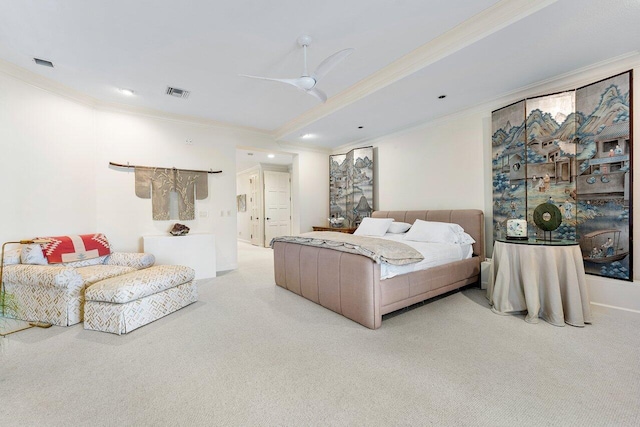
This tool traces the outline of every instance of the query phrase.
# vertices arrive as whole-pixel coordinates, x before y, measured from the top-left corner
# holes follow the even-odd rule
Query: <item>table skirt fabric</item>
[[[583,326],[591,321],[590,302],[581,252],[579,245],[563,246],[548,246],[495,242],[492,269],[493,283],[488,286],[487,295],[493,311],[499,314],[526,312],[526,322],[537,323],[539,317],[556,326],[562,326],[566,323],[575,326]]]

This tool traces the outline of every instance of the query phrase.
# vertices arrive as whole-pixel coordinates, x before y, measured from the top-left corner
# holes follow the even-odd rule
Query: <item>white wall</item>
[[[251,238],[251,212],[250,208],[251,204],[250,200],[251,196],[250,177],[252,173],[256,173],[256,169],[242,172],[237,174],[236,183],[236,195],[246,194],[246,204],[247,210],[244,212],[237,212],[237,239],[243,241],[250,242]]]
[[[313,225],[326,225],[329,214],[329,154],[320,152],[310,152],[301,151],[294,158],[292,169],[292,197],[294,201],[292,216],[292,230],[294,234],[311,231]],[[300,201],[295,203],[296,199]]]
[[[135,251],[142,250],[142,235],[166,234],[177,221],[187,225],[192,233],[205,232],[214,233],[216,237],[217,270],[235,269],[237,265],[235,174],[235,146],[239,137],[223,129],[202,125],[111,111],[97,110],[96,141],[98,145],[96,174],[97,194],[97,225],[99,230],[104,230],[119,250]],[[138,198],[134,190],[134,173],[107,168],[109,161],[139,165],[171,167],[202,170],[222,170],[222,174],[208,174],[208,198],[195,201],[196,219],[188,221],[177,220],[152,221],[151,200]],[[186,139],[192,141],[192,146],[185,143]]]
[[[483,172],[483,156],[482,115],[477,113],[462,118],[447,120],[380,139],[375,143],[377,168],[377,210],[460,209],[465,208],[484,209]]]
[[[96,229],[96,210],[94,113],[91,108],[18,81],[11,77],[0,73],[0,173],[2,184],[2,207],[0,211],[0,242],[39,236],[91,232]]]

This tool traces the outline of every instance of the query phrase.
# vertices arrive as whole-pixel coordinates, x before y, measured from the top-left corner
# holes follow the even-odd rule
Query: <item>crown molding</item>
[[[239,132],[246,132],[256,134],[273,140],[273,133],[269,131],[257,128],[245,126],[235,125],[228,123],[194,116],[171,113],[145,107],[133,106],[96,100],[95,109],[103,111],[110,111],[119,113],[134,114],[151,118],[190,124],[207,128],[214,128]]]
[[[273,140],[274,138],[273,132],[267,130],[246,126],[234,125],[229,123],[191,116],[165,112],[151,108],[134,106],[111,102],[102,101],[70,87],[4,60],[0,59],[0,72],[8,76],[27,84],[50,93],[98,110],[140,115],[153,118],[214,128],[258,134]]]
[[[0,59],[0,72],[22,82],[40,89],[90,107],[95,107],[97,103],[96,99],[81,92],[26,69],[4,60]]]
[[[495,4],[395,61],[389,65],[372,74],[344,91],[330,98],[326,102],[311,109],[277,129],[274,134],[276,139],[282,139],[286,136],[303,128],[371,94],[440,60],[558,1],[559,0],[542,0],[538,1],[522,0],[500,0]]]
[[[302,144],[298,144],[293,142],[277,141],[278,147],[288,150],[301,151],[323,153],[330,154],[332,151],[332,149],[327,147],[315,145],[308,144],[304,145]]]

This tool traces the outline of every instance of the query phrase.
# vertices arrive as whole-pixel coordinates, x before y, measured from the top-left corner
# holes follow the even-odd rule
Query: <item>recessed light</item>
[[[121,94],[128,96],[133,96],[135,92],[131,89],[121,88],[119,90]]]
[[[269,158],[273,158],[276,156],[273,154],[268,154],[267,158],[268,157]]]
[[[442,95],[438,96],[438,99],[442,99],[446,98],[446,95]]]
[[[301,135],[301,138],[304,139],[311,139],[315,137],[315,134],[308,133],[306,134]]]

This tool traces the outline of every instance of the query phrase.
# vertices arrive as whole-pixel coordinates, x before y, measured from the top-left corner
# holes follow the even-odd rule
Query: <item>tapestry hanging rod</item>
[[[132,169],[130,168],[153,169],[166,169],[179,170],[189,172],[207,173],[212,174],[222,173],[222,171],[213,171],[211,168],[209,171],[201,170],[182,169],[173,167],[172,168],[152,167],[146,166],[130,165],[128,162],[126,165],[112,162],[109,162],[109,165],[121,168],[125,168]]]

